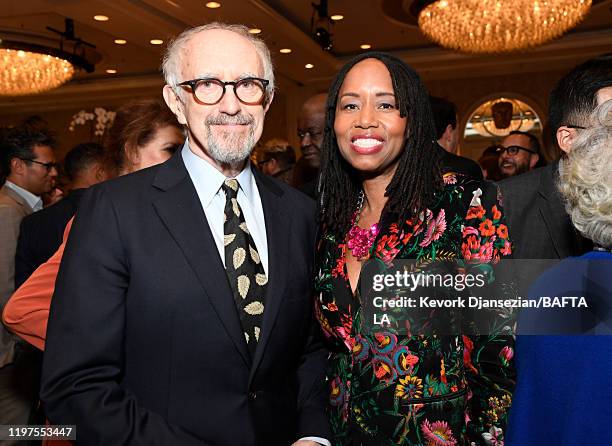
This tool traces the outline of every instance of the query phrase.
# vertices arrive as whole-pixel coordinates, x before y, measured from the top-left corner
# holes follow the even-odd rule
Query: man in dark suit
[[[499,183],[503,197],[510,237],[513,241],[513,254],[516,259],[562,259],[569,256],[581,255],[590,249],[591,244],[577,233],[571,224],[556,186],[558,179],[558,161],[543,167],[505,180]],[[588,61],[576,67],[560,80],[550,94],[549,107],[549,121],[551,130],[562,151],[569,152],[573,140],[581,129],[586,127],[590,115],[597,105],[612,97],[612,55],[605,55]]]
[[[62,199],[57,203],[32,214],[24,218],[21,223],[15,258],[15,290],[25,282],[31,274],[55,252],[62,242],[64,231],[67,223],[75,214],[82,196],[86,189],[90,186],[106,179],[106,175],[103,168],[104,148],[98,143],[83,143],[77,145],[66,154],[63,165],[69,184],[70,190],[67,196]]]
[[[479,165],[474,161],[456,154],[459,146],[460,131],[457,125],[457,110],[455,105],[446,99],[430,96],[430,100],[434,121],[438,146],[437,148],[440,159],[442,173],[453,172],[479,179],[483,179],[482,171]]]
[[[315,204],[301,193],[252,169],[247,159],[262,132],[264,116],[274,95],[274,78],[268,48],[244,27],[214,23],[183,32],[168,48],[163,66],[166,83],[163,96],[189,134],[185,145],[167,163],[91,187],[84,196],[65,251],[52,304],[48,328],[41,395],[45,410],[52,424],[77,424],[77,441],[82,444],[195,445],[329,445],[330,432],[324,409],[326,353],[317,339],[312,310],[312,276],[315,229]]]
[[[302,105],[298,118],[298,134],[302,155],[297,161],[294,167],[293,185],[312,198],[317,200],[318,196],[317,188],[321,159],[321,148],[323,140],[325,124],[327,93],[318,93],[308,98]]]

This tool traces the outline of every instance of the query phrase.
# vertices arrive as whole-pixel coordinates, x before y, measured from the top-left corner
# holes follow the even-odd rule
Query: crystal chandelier
[[[2,31],[2,37],[0,41],[0,96],[20,96],[41,93],[56,88],[72,79],[77,70],[81,68],[88,72],[94,72],[94,65],[85,58],[85,47],[94,48],[96,47],[74,36],[74,23],[68,17],[65,21],[65,31],[60,31],[47,26],[48,30],[60,35],[59,48],[48,46],[46,40],[44,44],[34,43],[27,40],[32,37],[27,33],[20,33],[13,31]],[[10,35],[11,39],[6,39],[3,35]],[[73,48],[69,53],[68,48]]]
[[[418,21],[421,31],[429,38],[444,47],[468,53],[501,53],[521,50],[540,45],[557,38],[578,24],[589,11],[592,0],[438,0],[431,2],[420,11]]]
[[[71,79],[75,72],[75,67],[67,60],[52,55],[29,51],[0,48],[0,96],[19,96],[40,93],[58,87]]]

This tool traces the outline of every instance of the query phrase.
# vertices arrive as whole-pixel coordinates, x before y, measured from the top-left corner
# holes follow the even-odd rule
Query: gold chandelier
[[[0,96],[20,96],[41,93],[58,87],[72,79],[78,68],[90,73],[94,71],[94,64],[88,60],[99,55],[90,51],[86,59],[86,47],[95,48],[93,44],[88,43],[74,35],[74,23],[72,19],[65,18],[65,31],[57,30],[47,26],[48,30],[60,36],[59,42],[51,41],[48,37],[18,30],[6,29],[0,30]],[[59,48],[48,45],[52,42],[59,45]],[[4,38],[8,35],[9,39]]]
[[[525,49],[543,44],[560,36],[578,24],[589,11],[592,0],[436,0],[423,8],[420,12],[418,18],[419,27],[427,37],[444,47],[468,53],[502,53]]]
[[[0,48],[0,96],[19,96],[40,93],[58,87],[71,79],[75,72],[75,68],[72,63],[65,59],[48,54],[38,52]]]

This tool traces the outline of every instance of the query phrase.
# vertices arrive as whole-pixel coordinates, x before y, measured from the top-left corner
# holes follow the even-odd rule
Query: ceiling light
[[[560,0],[550,1],[516,0],[502,3],[496,0],[437,0],[424,7],[419,14],[418,21],[420,29],[427,37],[444,47],[469,53],[501,53],[522,50],[540,45],[559,37],[577,25],[589,11],[592,0]]]
[[[116,39],[115,38],[114,43],[119,45],[123,45],[127,43],[127,41],[123,39]]]
[[[306,64],[305,67],[306,69],[310,69],[314,68],[314,65],[310,63]]]
[[[371,45],[369,44],[363,44],[359,46],[361,47],[359,48],[366,50],[366,49],[370,49],[371,47]]]
[[[219,8],[221,7],[221,3],[217,2],[207,2],[206,5],[207,8],[214,9]]]
[[[106,73],[110,74],[114,74],[118,72],[117,71],[116,69],[108,69],[107,68]]]
[[[161,45],[165,42],[163,40],[159,39],[151,39],[150,42],[153,45]]]
[[[89,73],[94,72],[94,65],[85,58],[83,46],[92,46],[79,38],[80,49],[78,49],[65,40],[69,35],[75,40],[73,19],[65,18],[66,31],[62,32],[49,27],[47,29],[60,35],[62,39],[58,42],[50,40],[48,45],[30,43],[27,38],[23,41],[19,40],[8,40],[4,39],[0,41],[0,66],[5,68],[0,71],[0,96],[20,96],[41,93],[58,87],[72,79],[78,69],[83,69]],[[52,45],[59,44],[59,48]],[[24,33],[25,37],[29,33]]]
[[[288,54],[292,52],[293,51],[289,48],[283,48],[279,50],[280,52],[280,53],[284,54]]]
[[[331,20],[338,21],[343,19],[344,17],[343,15],[339,14],[335,14],[331,16]]]
[[[70,80],[74,74],[75,68],[69,61],[62,58],[38,52],[0,48],[0,65],[11,68],[0,70],[0,96],[18,96],[39,93],[56,88]],[[4,46],[7,41],[3,41]]]
[[[104,15],[96,15],[92,18],[94,18],[94,20],[102,22],[109,21],[109,17]]]
[[[257,28],[251,28],[250,30],[249,28],[249,33],[252,34],[259,34],[263,31],[261,29]]]

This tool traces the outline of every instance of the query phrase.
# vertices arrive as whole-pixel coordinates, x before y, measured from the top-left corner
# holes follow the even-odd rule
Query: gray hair
[[[591,117],[591,127],[580,132],[573,144],[570,152],[566,158],[561,160],[559,166],[559,182],[558,187],[566,202],[566,209],[575,228],[584,236],[600,246],[607,248],[612,247],[612,173],[611,169],[612,163],[612,100],[608,100],[596,108]]]
[[[260,58],[264,70],[263,77],[269,81],[266,97],[266,102],[269,100],[270,92],[273,92],[275,87],[273,65],[269,49],[263,40],[250,33],[247,27],[243,25],[214,22],[203,25],[187,29],[171,41],[166,48],[161,67],[166,83],[178,94],[177,84],[179,83],[179,72],[183,50],[184,47],[193,36],[201,32],[217,29],[233,32],[245,38],[253,44]]]

